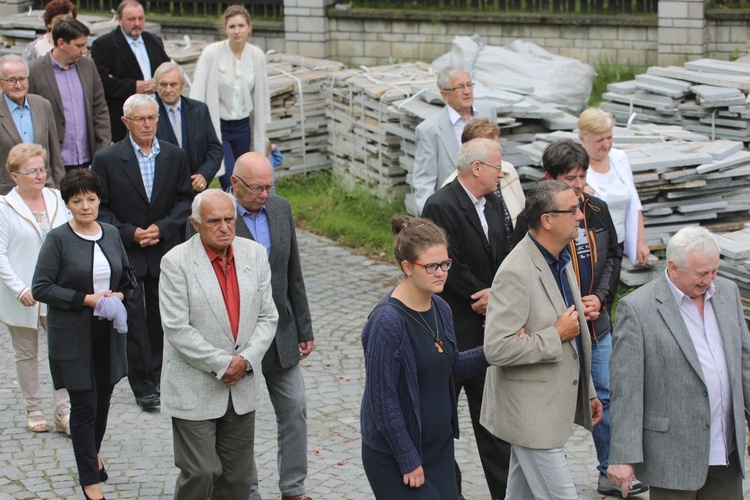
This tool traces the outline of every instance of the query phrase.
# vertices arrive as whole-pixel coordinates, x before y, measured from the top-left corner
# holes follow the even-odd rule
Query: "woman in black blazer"
[[[97,175],[87,169],[74,169],[61,182],[61,196],[74,217],[70,222],[56,228],[49,233],[41,249],[32,284],[32,296],[48,305],[48,336],[50,368],[55,389],[68,388],[71,401],[71,437],[81,483],[85,498],[103,498],[100,483],[107,480],[108,475],[99,457],[99,452],[106,428],[110,399],[114,385],[127,374],[125,333],[114,330],[115,324],[120,330],[125,321],[125,310],[122,302],[131,285],[128,260],[117,229],[110,225],[96,221],[102,186]],[[112,321],[95,317],[95,309],[100,301],[117,312]]]

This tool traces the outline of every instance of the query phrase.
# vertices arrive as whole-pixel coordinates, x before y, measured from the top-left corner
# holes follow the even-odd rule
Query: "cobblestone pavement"
[[[307,483],[309,494],[316,499],[360,499],[372,497],[360,460],[359,409],[364,379],[364,371],[360,332],[368,314],[379,298],[397,282],[398,271],[395,265],[385,264],[355,255],[323,238],[300,231],[299,242],[316,337],[315,351],[303,365],[307,389],[309,432],[309,475]],[[70,439],[58,433],[34,434],[26,430],[22,397],[17,386],[12,349],[7,330],[0,325],[0,499],[81,498]],[[136,406],[126,380],[115,388],[107,433],[101,454],[111,477],[103,489],[107,498],[134,498],[149,499],[172,498],[177,470],[174,465],[170,421],[157,413],[144,413]],[[270,403],[266,402],[257,415],[255,448],[260,471],[261,485],[266,498],[277,498],[275,423]],[[476,451],[466,405],[462,397],[460,405],[462,439],[457,442],[456,454],[463,471],[465,498],[484,499],[489,497]],[[590,435],[578,427],[566,448],[581,499],[604,498],[596,492],[595,451]],[[45,362],[41,374],[46,417],[52,422],[51,384]],[[750,497],[750,490],[745,482],[745,498]]]

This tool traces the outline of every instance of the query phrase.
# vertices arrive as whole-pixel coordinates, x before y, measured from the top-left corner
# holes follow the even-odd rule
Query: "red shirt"
[[[229,247],[226,258],[226,270],[224,269],[221,257],[217,254],[204,243],[203,245],[214,270],[221,289],[223,298],[227,312],[233,338],[236,342],[239,322],[239,316],[240,296],[232,246]]]

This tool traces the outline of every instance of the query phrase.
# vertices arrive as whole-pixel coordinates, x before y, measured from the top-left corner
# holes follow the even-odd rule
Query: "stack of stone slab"
[[[746,224],[739,230],[715,236],[720,248],[721,255],[720,266],[718,274],[735,282],[738,286],[740,291],[744,313],[746,321],[750,321],[750,224]]]
[[[304,173],[329,168],[331,164],[328,155],[328,131],[326,115],[330,73],[340,70],[345,65],[334,61],[310,58],[280,53],[276,53],[268,55],[267,66],[268,81],[271,98],[271,122],[267,127],[267,136],[282,152],[285,162],[275,170],[277,177],[298,173]]]
[[[407,210],[412,213],[416,212],[410,185],[416,149],[415,129],[422,121],[443,109],[445,105],[437,88],[435,72],[426,63],[406,63],[369,68],[347,69],[333,74],[331,82],[331,106],[329,112],[329,135],[330,153],[335,175],[349,185],[364,185],[377,196],[392,200],[404,197]],[[536,133],[557,130],[574,130],[576,123],[575,117],[553,106],[535,100],[525,95],[522,89],[507,90],[476,80],[475,99],[489,101],[496,106],[504,143],[503,155],[505,160],[518,165],[534,164],[532,160],[517,148],[531,141]]]
[[[750,98],[747,94],[750,89],[750,64],[705,59],[685,63],[683,67],[650,67],[645,74],[637,75],[633,81],[610,84],[599,107],[613,113],[619,125],[626,125],[634,113],[633,123],[647,123],[682,126],[686,130],[703,134],[713,139],[725,139],[746,142],[750,141]]]

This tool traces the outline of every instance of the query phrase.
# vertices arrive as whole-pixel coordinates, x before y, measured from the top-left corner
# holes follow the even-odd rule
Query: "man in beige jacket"
[[[590,374],[591,347],[580,295],[567,248],[570,241],[577,236],[579,223],[582,217],[574,191],[567,184],[557,181],[543,181],[534,186],[526,195],[525,211],[528,218],[529,232],[505,259],[492,283],[486,320],[484,351],[490,365],[487,374],[480,422],[494,435],[511,443],[511,457],[506,500],[531,498],[576,499],[577,493],[563,450],[575,422],[590,430],[601,419],[602,405],[596,397]]]

